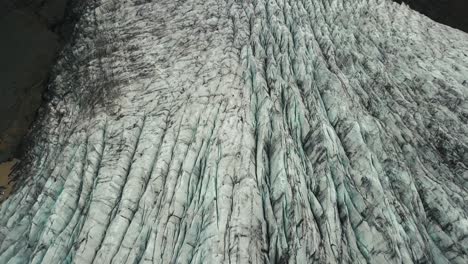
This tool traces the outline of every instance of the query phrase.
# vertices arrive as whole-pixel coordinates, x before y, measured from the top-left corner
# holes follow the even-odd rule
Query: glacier
[[[14,173],[16,191],[0,206],[0,263],[409,263],[468,263],[468,34],[437,23],[403,5],[387,0],[158,0],[95,0],[82,4],[73,37],[61,53],[48,88],[48,102],[42,106],[29,136],[28,150]]]

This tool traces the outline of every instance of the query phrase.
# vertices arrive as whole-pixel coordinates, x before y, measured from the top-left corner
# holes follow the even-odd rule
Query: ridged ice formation
[[[74,39],[66,48],[56,68],[50,88],[52,100],[42,109],[30,151],[17,172],[18,190],[0,207],[0,263],[379,263],[468,263],[468,34],[439,24],[389,0],[186,0],[130,1],[100,0],[88,3],[77,26]]]

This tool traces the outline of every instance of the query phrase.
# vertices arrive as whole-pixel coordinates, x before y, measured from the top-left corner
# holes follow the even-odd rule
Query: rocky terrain
[[[468,1],[464,0],[394,0],[397,2],[401,3],[403,2],[409,5],[413,9],[418,11],[436,21],[464,31],[468,33]]]
[[[12,160],[21,156],[22,145],[29,128],[36,116],[36,112],[42,103],[52,66],[64,42],[72,29],[72,18],[66,11],[69,6],[67,0],[0,0],[0,106],[0,189],[11,189],[9,176]],[[2,199],[0,194],[0,203]]]
[[[39,111],[25,155],[14,173],[17,190],[0,206],[0,263],[363,263],[468,263],[468,34],[437,23],[408,8],[388,0],[255,0],[127,1],[103,0],[84,3],[72,40],[67,44],[52,73],[47,102]]]
[[[16,1],[10,0],[1,0],[0,5],[0,33],[1,37],[0,46],[0,150],[0,162],[12,158],[35,116],[36,110],[40,107],[42,94],[46,86],[51,66],[61,45],[60,27],[64,19],[66,0],[35,0],[31,1],[23,0]]]

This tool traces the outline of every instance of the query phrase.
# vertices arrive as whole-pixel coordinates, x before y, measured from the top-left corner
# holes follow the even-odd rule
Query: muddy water
[[[11,172],[14,166],[18,161],[19,160],[11,160],[13,161],[9,161],[1,163],[0,162],[0,203],[6,199],[10,194],[12,189],[12,184],[9,183],[9,175]],[[2,192],[1,190],[3,190],[3,194],[2,196]]]

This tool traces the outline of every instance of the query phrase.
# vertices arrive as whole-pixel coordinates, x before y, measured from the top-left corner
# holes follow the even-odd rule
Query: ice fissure
[[[85,5],[71,42],[65,48],[54,70],[54,78],[48,87],[53,97],[42,109],[31,136],[32,144],[15,173],[17,180],[16,192],[0,206],[0,263],[467,263],[468,256],[468,34],[436,23],[403,5],[387,0],[261,0],[241,1],[221,0],[139,1],[95,0]]]

